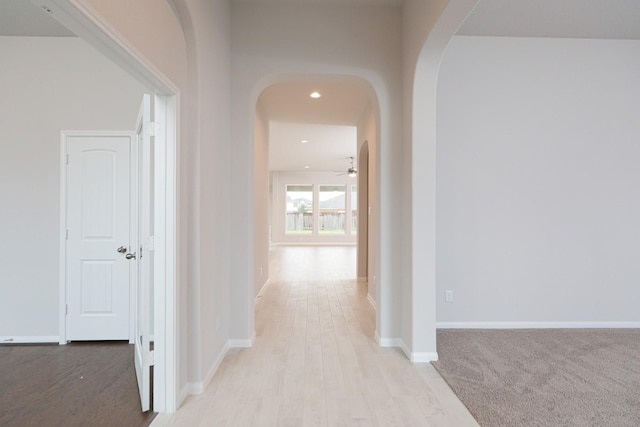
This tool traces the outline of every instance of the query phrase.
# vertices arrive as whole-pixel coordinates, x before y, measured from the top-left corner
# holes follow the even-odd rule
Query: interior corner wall
[[[269,209],[270,190],[269,185],[270,180],[269,167],[269,123],[262,105],[258,100],[256,108],[254,131],[254,169],[253,180],[254,202],[254,233],[255,237],[254,256],[254,291],[256,297],[269,279],[269,220],[270,216]]]
[[[378,163],[377,155],[378,137],[378,132],[375,114],[371,104],[369,104],[357,126],[358,153],[366,140],[368,146],[367,185],[367,192],[368,206],[359,204],[358,209],[359,215],[367,215],[367,235],[365,241],[367,254],[366,257],[366,262],[361,273],[360,259],[359,255],[358,278],[368,278],[368,296],[377,304],[378,299],[377,280],[375,273],[379,262],[377,258],[379,244],[375,230],[379,228],[378,211],[379,213],[377,193],[375,190],[378,186],[378,171],[377,167]],[[359,247],[363,242],[359,233],[358,240]],[[359,171],[363,171],[363,164],[358,164]],[[361,194],[360,187],[357,194]]]
[[[437,315],[440,323],[505,322],[512,325],[522,322],[555,322],[560,325],[570,322],[629,322],[640,325],[640,244],[640,193],[639,142],[640,128],[640,41],[470,37],[454,37],[443,60],[438,87],[437,202]],[[453,290],[454,303],[444,303],[444,290]]]
[[[125,73],[79,38],[0,37],[0,76],[0,93],[4,94],[0,102],[0,152],[0,196],[2,200],[0,212],[0,290],[0,337],[59,337],[60,181],[60,130],[133,130],[144,88]]]
[[[193,139],[182,148],[191,154],[196,175],[192,186],[184,192],[193,198],[194,217],[190,228],[192,249],[188,256],[198,260],[192,267],[189,288],[196,298],[190,298],[188,309],[198,311],[188,328],[191,339],[188,372],[189,389],[193,394],[202,392],[215,373],[229,346],[231,276],[229,268],[231,231],[230,227],[232,180],[230,164],[230,52],[230,6],[227,0],[187,0],[189,19],[183,16],[183,21],[191,23],[184,28],[188,42],[190,72],[189,95],[196,105],[191,105],[190,114],[195,120],[186,122],[192,127]]]

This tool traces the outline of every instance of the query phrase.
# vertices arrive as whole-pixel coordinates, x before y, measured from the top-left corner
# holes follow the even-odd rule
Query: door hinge
[[[68,313],[68,304],[65,304],[65,315],[69,314]]]
[[[143,125],[143,129],[144,135],[150,137],[154,137],[158,135],[160,130],[159,122],[145,122]]]
[[[68,166],[69,162],[69,154],[66,154],[66,163]]]
[[[146,366],[153,366],[154,364],[154,351],[152,350],[150,351],[149,351],[144,354],[143,365]]]
[[[69,231],[67,228],[65,231],[65,240],[68,240],[69,236]]]

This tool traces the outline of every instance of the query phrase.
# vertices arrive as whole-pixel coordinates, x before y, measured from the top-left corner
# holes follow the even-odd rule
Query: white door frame
[[[138,187],[137,180],[138,144],[136,132],[130,131],[70,131],[62,130],[61,134],[60,181],[60,237],[59,282],[59,345],[67,345],[66,332],[67,318],[66,314],[67,294],[67,194],[67,142],[69,138],[78,137],[128,137],[130,141],[130,163],[129,167],[130,175],[130,233],[129,248],[134,251],[137,246],[138,210]],[[131,263],[129,277],[129,342],[134,343],[134,328],[136,301],[137,263]]]
[[[177,376],[180,363],[177,347],[178,318],[177,313],[177,225],[179,221],[177,206],[179,136],[180,89],[151,63],[93,8],[87,0],[31,0],[35,5],[48,7],[51,16],[106,56],[133,77],[144,84],[150,92],[156,94],[155,103],[156,122],[160,124],[156,142],[154,166],[154,228],[155,234],[154,299],[154,374],[153,406],[155,412],[175,412],[180,399],[186,397],[177,391]]]

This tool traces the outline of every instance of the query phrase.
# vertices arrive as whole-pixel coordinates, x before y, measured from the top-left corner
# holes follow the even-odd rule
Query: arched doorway
[[[347,178],[344,184],[347,203],[349,225],[344,239],[351,239],[365,259],[364,276],[360,276],[360,260],[358,264],[357,276],[366,279],[369,271],[378,267],[369,260],[378,258],[374,255],[377,248],[370,243],[379,241],[379,237],[370,237],[379,233],[377,197],[369,197],[378,190],[376,186],[377,165],[373,162],[379,128],[379,117],[377,96],[370,84],[365,79],[350,76],[314,75],[279,76],[271,78],[258,95],[267,93],[268,97],[257,96],[253,124],[253,209],[251,209],[253,229],[252,287],[249,297],[252,301],[269,280],[268,257],[273,234],[281,233],[279,223],[274,226],[273,221],[278,221],[273,209],[274,191],[273,177],[269,170],[269,121],[305,121],[313,126],[351,126],[354,130],[352,151],[334,154],[335,163],[322,169],[328,174],[322,178],[324,185],[345,178],[341,171],[349,166],[349,157],[354,157],[358,178]],[[282,105],[288,92],[304,86],[303,98],[307,98],[312,88],[326,88],[344,96],[351,93],[351,99],[340,99],[330,113],[320,111],[316,108],[297,105],[295,114]],[[369,283],[369,301],[374,302],[377,298],[377,293]],[[318,235],[319,243],[327,243],[326,236]],[[298,173],[303,173],[305,164],[301,162]],[[280,93],[272,93],[277,88],[281,89]],[[357,187],[357,197],[352,196]],[[295,144],[302,144],[299,137]],[[357,206],[357,214],[353,212]],[[326,98],[331,96],[328,92]]]

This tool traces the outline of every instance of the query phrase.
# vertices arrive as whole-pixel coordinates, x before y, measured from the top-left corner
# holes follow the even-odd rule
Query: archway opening
[[[370,213],[376,210],[376,186],[375,145],[378,129],[377,99],[371,86],[363,79],[346,76],[329,76],[310,75],[278,78],[261,92],[256,103],[254,123],[253,199],[254,249],[253,258],[254,296],[257,303],[274,275],[269,266],[270,257],[281,246],[312,246],[343,253],[343,257],[350,259],[348,267],[350,278],[354,280],[361,279],[361,286],[366,286],[368,299],[375,308],[376,291],[367,279],[371,268],[370,253],[375,250],[368,242],[379,240],[371,236],[377,233],[376,223],[370,219]]]

